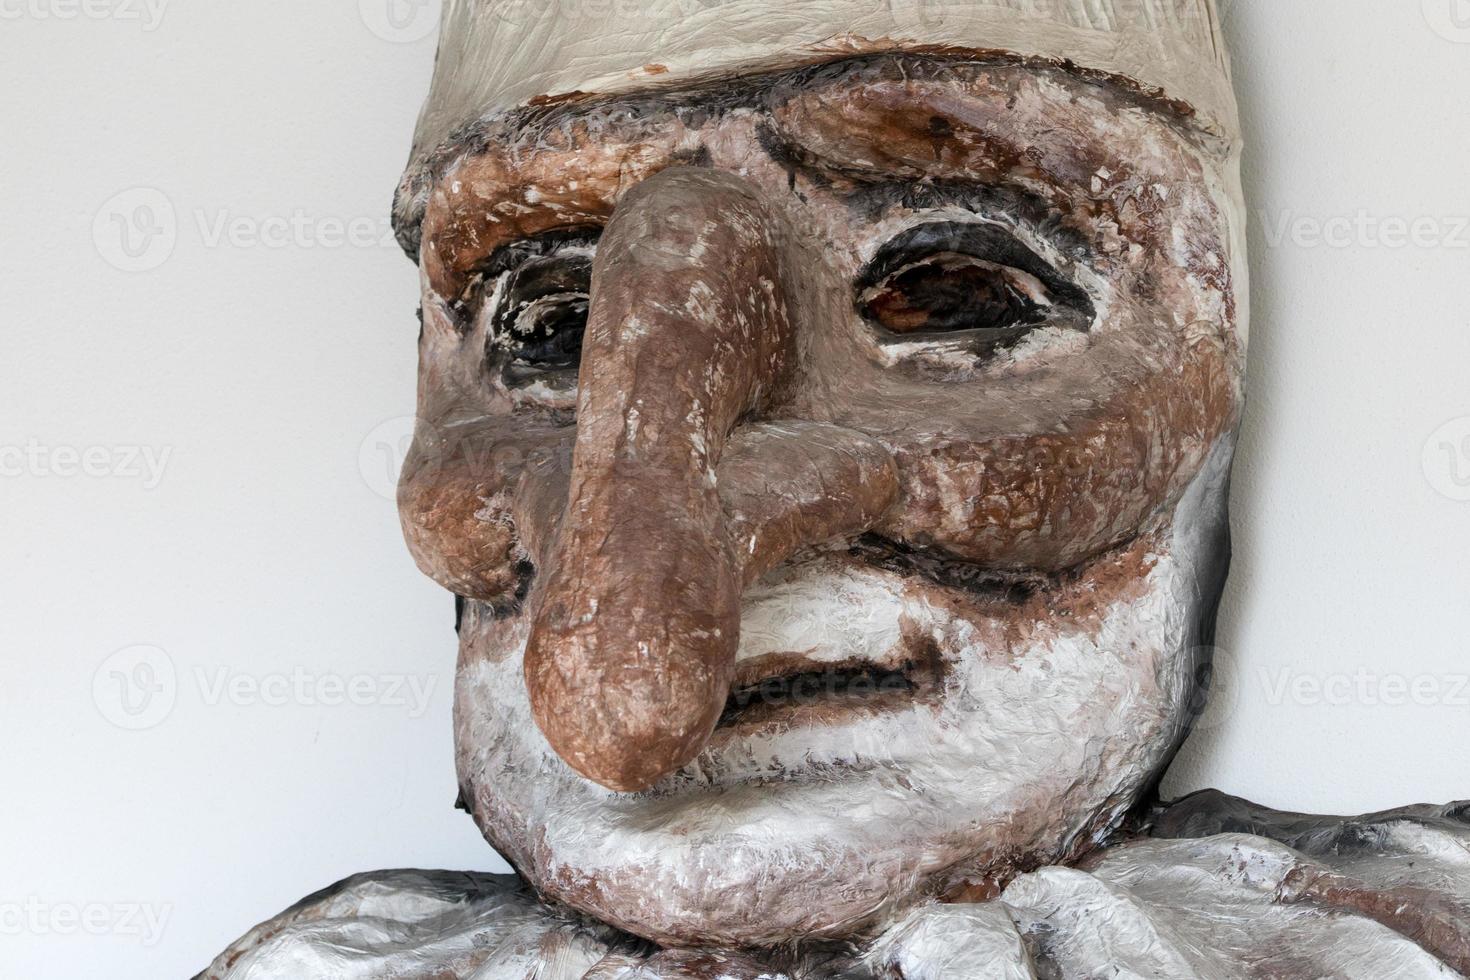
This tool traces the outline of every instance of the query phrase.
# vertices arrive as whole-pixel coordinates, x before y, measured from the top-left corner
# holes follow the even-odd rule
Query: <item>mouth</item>
[[[950,666],[932,636],[916,628],[904,628],[884,644],[871,645],[872,636],[846,637],[851,643],[820,649],[786,652],[766,652],[740,661],[715,734],[716,740],[774,734],[790,728],[841,725],[860,719],[939,702]],[[857,566],[893,574],[904,580],[919,580],[966,596],[968,601],[1000,609],[1025,605],[1038,595],[1062,583],[1066,577],[1041,573],[1000,572],[868,534],[849,543],[846,557]]]
[[[798,653],[771,653],[740,664],[716,733],[746,736],[780,728],[846,722],[857,717],[904,710],[933,700],[942,689],[947,667],[936,644],[925,638],[918,638],[879,663],[857,658],[837,663],[820,663]]]

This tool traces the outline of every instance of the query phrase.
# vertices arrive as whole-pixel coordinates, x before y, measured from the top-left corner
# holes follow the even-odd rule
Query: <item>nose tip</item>
[[[565,510],[541,576],[524,663],[533,715],[553,748],[575,771],[615,791],[640,791],[693,759],[714,730],[728,694],[738,644],[741,588],[750,570],[769,566],[815,533],[827,538],[853,519],[874,520],[897,492],[890,459],[862,437],[823,426],[826,442],[799,426],[740,441],[725,468],[748,489],[721,485],[721,462],[737,422],[763,414],[779,391],[793,356],[783,221],[744,180],[731,174],[676,167],[630,191],[602,236],[593,272],[592,300],[583,345],[576,442]],[[847,466],[863,500],[855,506],[840,491],[804,493],[794,483],[827,487],[827,474],[803,471],[826,450],[835,468]],[[757,481],[776,489],[782,481],[749,461],[766,444],[773,461],[788,455],[786,504],[758,505]],[[731,500],[739,504],[739,520],[726,513]]]

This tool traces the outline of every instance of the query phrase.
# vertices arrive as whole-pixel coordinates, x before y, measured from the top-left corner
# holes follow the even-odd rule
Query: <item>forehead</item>
[[[605,220],[621,191],[670,164],[706,160],[712,149],[738,153],[739,147],[710,145],[720,132],[740,131],[762,153],[824,181],[859,186],[885,182],[958,180],[1027,189],[1052,198],[1089,188],[1096,175],[1126,172],[1177,179],[1181,160],[1208,169],[1227,160],[1231,147],[1198,122],[1188,105],[1140,90],[1130,81],[1041,59],[914,52],[848,59],[779,72],[754,73],[713,83],[603,97],[572,95],[497,114],[460,133],[436,153],[426,169],[404,188],[400,230],[414,247],[430,231],[451,254],[470,242],[474,251],[574,223],[598,224]]]

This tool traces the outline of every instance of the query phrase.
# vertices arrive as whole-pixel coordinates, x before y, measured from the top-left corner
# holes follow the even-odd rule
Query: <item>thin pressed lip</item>
[[[710,745],[727,739],[774,732],[782,728],[842,724],[864,716],[886,714],[932,703],[941,696],[949,665],[935,643],[926,637],[916,636],[905,640],[880,658],[856,657],[840,660],[812,660],[802,651],[767,653],[739,663],[726,704]],[[905,577],[914,576],[984,603],[1021,606],[1037,595],[1080,577],[1091,565],[1134,545],[1143,529],[1066,570],[1054,573],[1001,571],[930,550],[920,550],[871,533],[850,541],[847,556],[865,566]],[[805,677],[833,679],[826,694],[819,685],[808,697],[787,698],[779,689],[782,682]],[[841,691],[843,677],[865,676],[890,680],[888,687],[855,697]],[[741,695],[771,684],[777,685],[776,696],[754,704],[741,704]]]
[[[859,717],[896,712],[933,701],[942,689],[947,666],[934,644],[905,644],[897,656],[885,657],[882,663],[857,658],[834,663],[811,661],[798,654],[770,654],[749,662],[741,675],[754,679],[734,684],[712,741],[725,737],[746,737],[790,727],[842,724]]]
[[[811,658],[810,651],[779,651],[764,654],[739,662],[715,735],[748,736],[780,727],[843,723],[858,716],[899,711],[936,699],[943,688],[948,666],[934,641],[925,635],[906,635],[899,643],[878,657],[855,656],[837,660]]]

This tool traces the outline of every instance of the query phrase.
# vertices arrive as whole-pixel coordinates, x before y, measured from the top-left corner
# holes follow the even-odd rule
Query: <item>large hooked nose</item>
[[[674,167],[629,191],[603,234],[594,267],[591,306],[583,343],[576,442],[566,510],[543,562],[524,667],[533,711],[552,748],[576,771],[616,791],[641,790],[692,760],[710,736],[721,714],[733,675],[743,586],[803,546],[867,528],[888,508],[897,492],[892,460],[882,448],[855,432],[809,423],[736,426],[768,414],[795,361],[784,222],[747,182],[730,174]]]

